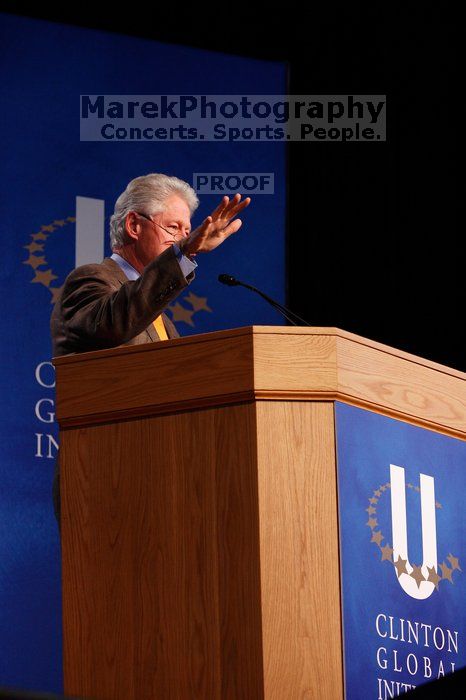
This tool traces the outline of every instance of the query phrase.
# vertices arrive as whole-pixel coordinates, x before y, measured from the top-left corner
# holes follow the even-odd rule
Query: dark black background
[[[290,94],[387,94],[387,141],[383,143],[289,143],[288,305],[314,325],[336,326],[466,371],[466,358],[463,348],[463,253],[456,227],[459,213],[459,161],[456,151],[462,128],[460,112],[460,84],[456,77],[458,18],[420,7],[394,9],[393,4],[373,7],[353,3],[329,8],[310,4],[254,7],[250,4],[221,6],[191,5],[188,9],[171,3],[163,6],[113,6],[32,10],[4,9],[21,14],[214,50],[289,63]]]

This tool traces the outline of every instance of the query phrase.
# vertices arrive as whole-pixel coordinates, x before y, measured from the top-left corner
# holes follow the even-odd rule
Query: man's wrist
[[[183,251],[181,246],[177,243],[174,243],[172,247],[174,251],[177,261],[183,274],[188,281],[192,280],[193,272],[197,267],[196,261],[187,255],[186,256],[186,251]]]
[[[177,243],[177,244],[181,252],[181,254],[187,257],[191,260],[192,260],[192,255],[188,250],[188,240],[184,240]]]

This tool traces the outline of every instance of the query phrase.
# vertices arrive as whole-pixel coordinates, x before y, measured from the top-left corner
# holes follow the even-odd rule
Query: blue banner
[[[101,259],[108,251],[108,222],[115,200],[132,178],[156,171],[178,176],[192,184],[198,175],[220,174],[224,180],[199,180],[213,194],[200,194],[201,204],[192,224],[197,225],[219,203],[225,183],[243,184],[267,182],[268,190],[255,198],[243,216],[243,228],[214,254],[199,256],[196,280],[168,311],[181,335],[254,324],[283,324],[276,312],[246,290],[225,288],[216,281],[219,273],[227,272],[253,284],[284,303],[285,292],[285,149],[283,143],[209,142],[180,140],[80,142],[80,95],[165,95],[284,94],[287,89],[285,64],[271,63],[0,14],[2,105],[2,192],[0,208],[3,227],[0,278],[4,302],[2,350],[3,393],[2,454],[0,465],[0,685],[58,692],[61,688],[61,633],[59,540],[51,502],[51,483],[58,438],[54,414],[54,376],[49,335],[49,320],[52,306],[68,272],[79,262]]]
[[[456,439],[344,404],[336,403],[336,422],[344,643],[345,686],[347,700],[384,700],[398,696],[410,689],[453,672],[466,665],[466,578],[464,573],[466,532],[464,497],[466,490],[466,443]]]

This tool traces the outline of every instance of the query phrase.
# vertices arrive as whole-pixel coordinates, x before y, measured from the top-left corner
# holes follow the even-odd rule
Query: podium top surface
[[[65,356],[53,359],[57,372],[57,417],[62,426],[84,424],[125,417],[255,400],[314,400],[343,401],[465,439],[466,435],[466,373],[336,328],[252,326],[185,337],[161,342]]]

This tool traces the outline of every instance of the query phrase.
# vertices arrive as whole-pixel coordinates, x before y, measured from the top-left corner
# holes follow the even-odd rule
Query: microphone
[[[246,283],[240,281],[228,274],[223,273],[218,276],[218,281],[228,286],[242,286],[258,294],[274,307],[278,311],[292,324],[296,326],[299,325],[311,326],[312,325],[290,310],[283,306],[255,287]]]
[[[236,286],[241,284],[240,282],[230,275],[226,274],[220,274],[218,277],[218,281],[219,281],[224,284],[230,286]]]

